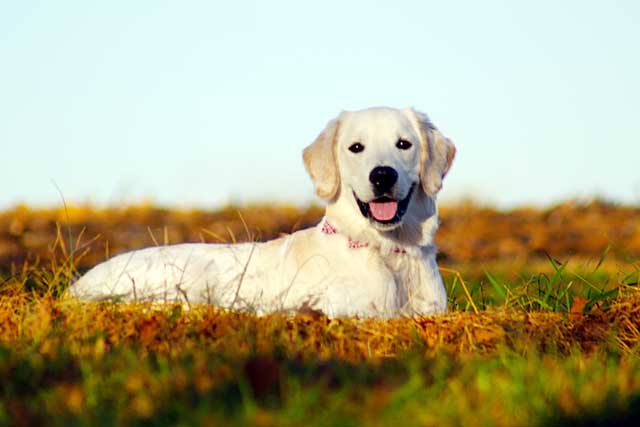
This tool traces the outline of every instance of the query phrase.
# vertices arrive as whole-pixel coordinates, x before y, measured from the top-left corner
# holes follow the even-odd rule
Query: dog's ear
[[[328,200],[332,199],[336,194],[338,190],[340,182],[336,156],[336,142],[339,129],[340,119],[339,117],[330,121],[313,143],[304,149],[303,154],[304,165],[314,184],[317,195],[322,198]]]
[[[431,196],[435,196],[442,187],[442,181],[448,172],[450,168],[456,153],[456,149],[452,142],[441,133],[431,122],[426,114],[417,111],[409,108],[406,112],[419,133],[421,141],[421,168],[420,175],[421,185],[425,193]]]

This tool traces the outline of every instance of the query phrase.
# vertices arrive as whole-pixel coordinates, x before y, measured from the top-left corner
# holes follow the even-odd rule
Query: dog
[[[262,243],[218,244],[183,244],[148,248],[119,255],[94,267],[70,287],[70,295],[83,300],[107,300],[200,303],[212,304],[227,309],[248,311],[260,314],[311,309],[332,317],[392,317],[425,315],[444,312],[447,308],[447,296],[437,265],[434,235],[438,227],[436,198],[456,153],[453,143],[434,126],[426,115],[411,108],[401,109],[378,107],[359,111],[345,111],[329,122],[314,142],[303,150],[304,165],[313,182],[316,194],[327,203],[325,215],[317,226]]]

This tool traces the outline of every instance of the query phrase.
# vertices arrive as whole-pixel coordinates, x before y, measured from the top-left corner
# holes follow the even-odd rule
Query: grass
[[[396,425],[401,420],[405,425],[574,425],[579,420],[607,423],[612,419],[637,420],[637,400],[640,396],[640,362],[638,355],[640,303],[637,297],[628,297],[590,314],[531,312],[514,313],[509,310],[487,310],[477,314],[459,311],[437,318],[385,321],[273,316],[259,317],[202,307],[184,311],[181,306],[160,307],[138,304],[82,304],[50,297],[25,298],[5,297],[1,308],[0,381],[2,392],[0,423],[26,425],[310,425]]]
[[[63,291],[100,247],[91,232],[59,226],[54,228],[45,253],[27,254],[0,266],[0,425],[126,426],[130,425],[327,426],[390,426],[560,425],[636,425],[640,418],[640,262],[614,245],[601,248],[600,256],[557,254],[540,258],[445,259],[440,262],[449,295],[450,312],[444,316],[393,320],[331,319],[312,313],[291,317],[276,315],[260,317],[208,307],[192,307],[113,303],[84,304],[62,297]],[[12,232],[21,238],[38,228],[26,220]],[[232,230],[234,238],[250,233],[248,226],[246,231]],[[168,230],[159,241],[173,241]],[[253,216],[242,214],[249,225]],[[81,215],[70,208],[68,216]]]
[[[548,256],[547,260],[518,265],[511,263],[501,265],[493,263],[479,271],[477,265],[462,265],[457,268],[467,270],[463,273],[455,269],[441,267],[448,290],[450,309],[478,312],[492,307],[530,311],[574,312],[580,310],[587,312],[594,306],[604,306],[624,295],[635,292],[639,283],[640,262],[618,263],[606,262],[602,258],[594,267],[585,262],[567,261],[562,263]],[[518,273],[514,274],[508,268],[516,268]],[[463,277],[471,278],[471,282],[467,284]]]
[[[442,352],[426,356],[415,350],[395,358],[368,360],[356,363],[336,358],[314,361],[282,355],[239,355],[203,347],[178,355],[153,352],[141,358],[139,348],[122,346],[105,353],[95,349],[93,355],[79,356],[68,350],[35,349],[26,355],[8,347],[1,350],[4,423],[10,420],[25,425],[292,425],[342,425],[438,425],[574,425],[580,421],[610,425],[616,420],[637,421],[640,374],[638,361],[599,354],[587,355],[576,351],[562,357],[536,352],[524,356],[505,348],[495,354],[462,356]],[[100,350],[100,341],[85,343]]]

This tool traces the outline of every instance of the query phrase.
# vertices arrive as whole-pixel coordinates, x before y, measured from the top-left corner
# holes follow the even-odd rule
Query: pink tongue
[[[388,202],[370,202],[369,205],[370,210],[373,216],[376,220],[383,221],[391,220],[396,215],[397,209],[397,201],[390,201]]]

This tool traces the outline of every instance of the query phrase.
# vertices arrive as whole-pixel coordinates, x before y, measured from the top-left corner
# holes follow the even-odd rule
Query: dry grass
[[[450,297],[450,313],[443,316],[393,320],[331,319],[311,313],[294,317],[275,315],[261,317],[204,306],[103,303],[82,303],[60,296],[79,271],[117,252],[165,242],[265,239],[313,224],[321,215],[320,209],[258,206],[212,212],[162,210],[149,206],[104,210],[86,207],[37,211],[22,207],[0,214],[0,425],[396,425],[401,418],[404,425],[564,425],[609,423],[634,424],[640,416],[640,292],[638,209],[595,203],[587,205],[565,204],[541,211],[529,210],[502,212],[470,206],[443,209],[443,227],[438,239],[445,252],[441,262]]]
[[[47,345],[56,348],[62,344],[81,353],[99,351],[117,346],[134,346],[146,352],[176,355],[199,346],[244,357],[253,353],[272,354],[277,351],[292,357],[334,358],[355,362],[393,357],[418,349],[425,354],[443,351],[454,354],[490,354],[507,347],[517,351],[550,351],[567,354],[576,349],[586,352],[614,351],[620,354],[638,354],[640,343],[640,293],[611,301],[606,309],[596,308],[587,313],[577,310],[571,313],[537,312],[516,312],[512,310],[490,309],[477,314],[469,312],[452,312],[443,316],[389,320],[361,319],[330,319],[323,316],[301,315],[294,317],[279,315],[258,316],[221,310],[210,306],[196,306],[188,310],[178,305],[154,305],[146,303],[82,303],[50,297],[5,297],[0,300],[0,342],[19,350],[26,349],[47,337]],[[99,336],[103,347],[86,349],[84,343]],[[50,340],[57,334],[62,341]]]
[[[241,207],[230,206],[214,212],[193,210],[188,211],[163,209],[148,205],[143,205],[121,208],[99,209],[87,206],[35,210],[22,206],[0,213],[0,266],[20,265],[27,259],[48,258],[59,227],[66,240],[70,240],[77,256],[88,249],[87,255],[75,261],[79,268],[86,268],[110,256],[124,251],[156,244],[191,242],[222,242],[272,239],[282,233],[287,233],[316,224],[323,213],[321,207],[299,208],[291,206],[273,206],[264,204]],[[522,263],[548,254],[557,258],[576,256],[584,258],[598,258],[612,246],[611,255],[619,258],[640,256],[640,208],[613,205],[598,201],[585,204],[569,202],[546,209],[518,209],[505,212],[469,204],[441,208],[441,228],[437,236],[441,259],[454,263],[465,262],[475,263],[496,260]]]

